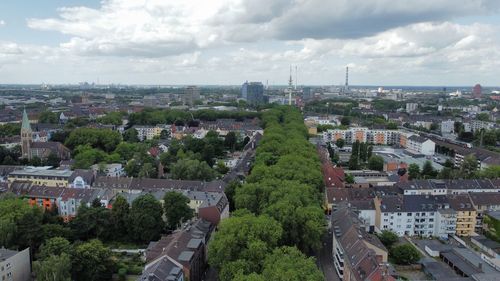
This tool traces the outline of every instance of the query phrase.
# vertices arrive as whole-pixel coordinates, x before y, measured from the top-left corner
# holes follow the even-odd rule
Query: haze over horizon
[[[493,0],[426,0],[418,1],[362,0],[308,1],[276,0],[272,1],[258,0],[177,1],[171,0],[70,0],[26,1],[4,0],[0,12],[0,84],[59,84],[88,82],[153,85],[189,84],[208,85],[239,85],[245,81],[269,81],[269,85],[286,85],[290,65],[298,66],[298,84],[321,85],[344,84],[345,66],[350,66],[350,85],[389,85],[464,86],[479,83],[485,86],[496,86],[500,72],[500,2]]]

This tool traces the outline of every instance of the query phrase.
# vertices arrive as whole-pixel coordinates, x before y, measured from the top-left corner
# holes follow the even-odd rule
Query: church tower
[[[22,121],[21,132],[21,143],[22,157],[24,158],[31,159],[31,154],[32,132],[30,125],[29,119],[25,109],[23,111]]]

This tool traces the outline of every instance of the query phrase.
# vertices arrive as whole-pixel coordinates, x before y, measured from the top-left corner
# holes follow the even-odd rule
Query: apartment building
[[[400,236],[407,235],[411,236],[415,235],[427,237],[432,236],[438,236],[437,230],[441,228],[436,226],[436,218],[438,210],[451,208],[446,197],[441,195],[436,196],[422,195],[401,196],[389,196],[375,200],[376,216],[376,227],[381,230],[391,230]]]
[[[28,247],[22,251],[17,251],[6,249],[2,246],[0,249],[0,280],[5,281],[27,281],[32,280],[31,275],[30,253],[30,249]]]
[[[455,210],[457,214],[456,219],[456,234],[459,236],[471,236],[475,230],[477,213],[475,209],[469,196],[464,194],[462,195],[452,195],[448,196],[448,200],[450,204],[451,208]]]
[[[427,155],[432,156],[430,155],[434,155],[435,149],[435,144],[433,141],[423,137],[417,135],[413,135],[407,138],[407,142],[405,148],[409,151],[413,153]]]
[[[345,130],[339,129],[334,129],[328,130],[323,133],[323,138],[325,142],[334,142],[339,139],[344,139],[347,144],[351,144],[357,141],[362,142],[366,142],[375,144],[386,145],[397,144],[399,141],[399,131],[393,130],[369,129],[365,127],[353,127]]]
[[[162,131],[165,130],[170,130],[170,126],[166,125],[147,126],[145,125],[136,125],[132,127],[132,128],[136,130],[138,134],[138,139],[141,141],[147,140],[151,140],[156,137],[160,137]]]
[[[394,185],[400,189],[402,194],[407,195],[438,195],[457,194],[480,193],[486,192],[487,193],[500,193],[500,181],[485,179],[473,179],[465,180],[461,179],[457,180],[445,180],[432,179],[428,180],[414,180],[406,182],[399,182]]]
[[[73,171],[69,170],[51,170],[44,168],[27,167],[23,169],[12,171],[8,176],[8,181],[9,185],[16,181],[29,181],[36,185],[55,186],[68,186],[70,178],[73,174]]]
[[[332,215],[332,227],[334,234],[332,240],[332,249],[333,261],[336,272],[341,280],[350,281],[356,281],[395,280],[393,277],[387,274],[387,260],[388,252],[376,236],[367,232],[355,213],[349,209],[346,205],[342,205]]]

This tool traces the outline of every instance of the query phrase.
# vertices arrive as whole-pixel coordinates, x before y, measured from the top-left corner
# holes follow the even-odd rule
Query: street
[[[319,254],[316,255],[317,259],[317,263],[319,267],[322,271],[325,277],[325,280],[330,281],[339,281],[341,280],[338,276],[335,270],[333,262],[332,253],[332,233],[328,230],[324,237],[322,242],[323,244],[320,250]]]

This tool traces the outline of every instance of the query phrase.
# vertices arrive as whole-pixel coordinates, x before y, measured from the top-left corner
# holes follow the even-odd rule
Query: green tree
[[[350,170],[357,170],[359,169],[358,158],[352,155],[351,156],[349,160],[348,166]]]
[[[224,141],[224,145],[228,150],[233,151],[236,149],[236,145],[238,140],[237,136],[235,132],[230,132],[225,136]]]
[[[41,246],[38,253],[38,259],[39,259],[43,260],[49,258],[51,256],[58,256],[62,254],[65,254],[70,255],[71,251],[71,245],[69,241],[64,238],[60,237],[55,237],[45,241]]]
[[[413,163],[411,164],[410,164],[408,168],[409,178],[410,180],[414,179],[418,179],[420,176],[420,168],[417,164]]]
[[[127,201],[122,195],[118,195],[115,201],[112,206],[111,213],[111,226],[113,227],[114,239],[118,240],[123,241],[127,240],[128,236],[129,222],[130,210],[130,206]]]
[[[479,172],[479,177],[482,178],[489,178],[491,179],[500,178],[500,165],[496,165],[494,166],[490,166],[484,169]]]
[[[161,204],[150,193],[145,195],[141,195],[132,202],[132,206],[130,212],[130,232],[131,238],[135,241],[144,243],[158,239],[164,228],[163,211]]]
[[[181,223],[191,219],[193,216],[193,210],[189,207],[190,199],[181,193],[177,192],[167,192],[163,198],[164,202],[164,213],[167,220],[167,228],[171,230],[176,230]]]
[[[389,122],[386,127],[388,130],[396,130],[398,129],[398,125],[394,122]]]
[[[392,231],[387,230],[383,230],[378,236],[379,239],[384,245],[386,247],[389,249],[397,242],[399,241],[399,236],[398,238],[397,234]]]
[[[57,237],[61,237],[64,238],[68,240],[72,240],[73,236],[73,234],[70,228],[64,225],[52,223],[47,223],[42,225],[43,240],[45,241],[51,238]]]
[[[367,157],[368,159],[371,158],[373,151],[373,146],[371,145],[369,145],[367,149]]]
[[[423,166],[421,174],[423,177],[428,179],[430,178],[434,178],[437,176],[437,172],[433,167],[431,161],[426,161]]]
[[[41,209],[37,207],[32,207],[21,199],[13,197],[6,197],[0,201],[0,245],[9,248],[15,248],[24,249],[28,247],[35,251],[40,245],[43,238],[43,235],[41,227],[43,218],[43,214]]]
[[[112,152],[121,141],[122,137],[118,131],[113,131],[109,129],[82,128],[79,128],[72,131],[67,139],[65,143],[69,148],[73,149],[80,145],[89,145],[93,148],[101,149],[106,152]]]
[[[462,163],[460,167],[460,170],[464,178],[473,178],[478,167],[477,158],[472,154],[469,155],[465,156]]]
[[[490,117],[488,113],[480,113],[476,115],[476,119],[482,121],[490,121]]]
[[[71,220],[69,224],[75,235],[77,239],[86,240],[95,238],[105,240],[111,237],[110,210],[107,209],[101,206],[96,207],[94,206],[89,207],[85,205],[81,205],[78,210],[77,216]]]
[[[55,124],[59,123],[59,114],[49,111],[44,111],[39,115],[38,120],[38,122],[41,123],[48,123]]]
[[[335,145],[339,148],[343,148],[345,144],[345,140],[341,138],[340,138],[336,140]]]
[[[35,274],[37,281],[71,281],[71,263],[70,258],[68,254],[64,253],[60,255],[52,255],[42,260],[38,260],[33,262],[33,270]]]
[[[364,163],[366,162],[368,158],[367,157],[367,147],[368,147],[367,143],[363,143],[365,142],[361,143],[360,144],[359,153],[359,157],[362,162]]]
[[[384,165],[384,161],[383,157],[376,155],[372,155],[369,160],[368,163],[368,168],[372,170],[383,171]]]
[[[355,181],[354,177],[350,174],[346,174],[345,177],[345,182],[349,184],[354,184],[355,182]]]
[[[282,234],[282,229],[278,222],[271,218],[265,215],[257,217],[253,215],[236,212],[233,216],[222,221],[219,226],[219,230],[214,236],[212,241],[209,245],[209,264],[224,273],[221,277],[221,281],[230,281],[241,270],[246,274],[257,271],[261,268],[261,263],[277,244]],[[239,262],[244,265],[244,268],[232,266],[231,262]]]
[[[214,179],[217,173],[205,162],[200,162],[199,160],[189,159],[181,159],[176,163],[171,166],[171,176],[173,179],[192,180],[199,180],[210,181]]]
[[[123,134],[123,137],[124,141],[133,143],[141,141],[139,139],[137,130],[134,128],[130,128],[126,130],[125,130]]]
[[[263,280],[284,281],[301,281],[305,280],[312,281],[321,281],[325,279],[322,273],[316,265],[314,258],[309,258],[294,247],[280,247],[282,248],[275,249],[272,254],[269,254],[265,259],[262,272]]]
[[[89,240],[91,241],[76,246],[72,258],[72,274],[73,280],[82,281],[90,281],[111,280],[115,265],[109,248],[105,247],[99,240]]]
[[[399,245],[394,247],[390,250],[390,254],[392,258],[397,264],[406,265],[414,264],[418,262],[421,256],[417,249],[413,246],[410,244],[402,244],[404,245]]]
[[[345,126],[349,126],[351,122],[350,117],[346,116],[343,116],[341,119],[341,125]]]

